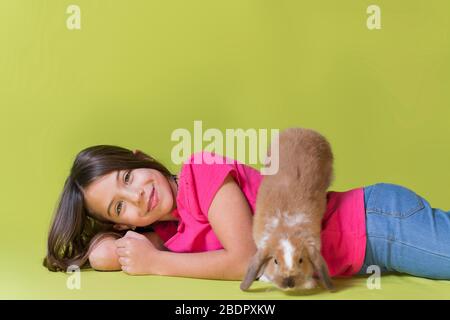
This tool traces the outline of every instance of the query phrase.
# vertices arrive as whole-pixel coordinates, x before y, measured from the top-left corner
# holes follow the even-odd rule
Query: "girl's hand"
[[[119,261],[122,271],[128,274],[133,275],[157,274],[154,268],[156,255],[157,255],[158,251],[150,241],[143,235],[132,231],[128,231],[125,236],[115,241],[116,248],[116,252],[119,257]]]

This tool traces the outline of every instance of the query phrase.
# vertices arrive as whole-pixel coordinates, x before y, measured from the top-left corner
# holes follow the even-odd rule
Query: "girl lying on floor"
[[[173,174],[160,162],[140,151],[132,151],[116,146],[100,145],[84,149],[77,155],[63,189],[48,235],[48,250],[43,265],[52,271],[66,271],[71,264],[105,271],[122,270],[129,275],[142,275],[146,274],[230,280],[242,280],[250,260],[257,250],[252,237],[252,217],[257,193],[262,177],[259,171],[247,165],[214,153],[200,152],[201,157],[208,157],[210,161],[194,162],[195,153],[185,161],[178,176]],[[378,183],[342,192],[328,191],[327,196],[327,208],[322,221],[322,253],[332,277],[365,274],[369,266],[378,265],[382,272],[399,272],[432,279],[450,279],[450,212],[432,208],[425,199],[403,186],[386,183]]]

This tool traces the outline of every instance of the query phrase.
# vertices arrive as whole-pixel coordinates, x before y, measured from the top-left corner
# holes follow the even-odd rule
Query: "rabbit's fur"
[[[330,290],[334,290],[333,285],[330,279],[327,265],[321,255],[321,221],[327,205],[326,193],[333,179],[333,157],[330,144],[322,135],[313,130],[301,128],[289,128],[280,133],[278,146],[272,144],[271,150],[279,150],[279,169],[276,174],[264,176],[258,191],[255,208],[253,227],[253,237],[257,246],[257,252],[251,261],[244,279],[241,284],[241,289],[245,290],[249,288],[254,280],[264,273],[260,280],[270,281],[281,289],[308,289],[316,286],[314,272],[318,275],[324,287]]]

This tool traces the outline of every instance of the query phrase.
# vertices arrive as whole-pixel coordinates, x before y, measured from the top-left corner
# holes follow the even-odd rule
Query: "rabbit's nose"
[[[295,286],[295,282],[294,277],[290,276],[291,277],[287,277],[283,279],[283,287],[293,288]]]

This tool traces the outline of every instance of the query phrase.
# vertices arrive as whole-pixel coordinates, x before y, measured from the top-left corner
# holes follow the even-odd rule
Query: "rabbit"
[[[333,156],[330,144],[323,136],[314,130],[303,128],[287,128],[280,133],[278,141],[273,142],[264,164],[269,165],[270,152],[279,152],[279,165],[278,172],[273,175],[264,176],[258,191],[257,195],[253,225],[253,237],[258,250],[251,260],[245,276],[240,286],[241,290],[247,290],[255,280],[261,276],[260,280],[272,282],[275,286],[283,290],[290,290],[311,289],[317,286],[314,273],[318,275],[321,283],[327,290],[334,291],[334,287],[329,275],[328,267],[321,254],[321,221],[327,205],[326,193],[334,178],[333,167]]]

